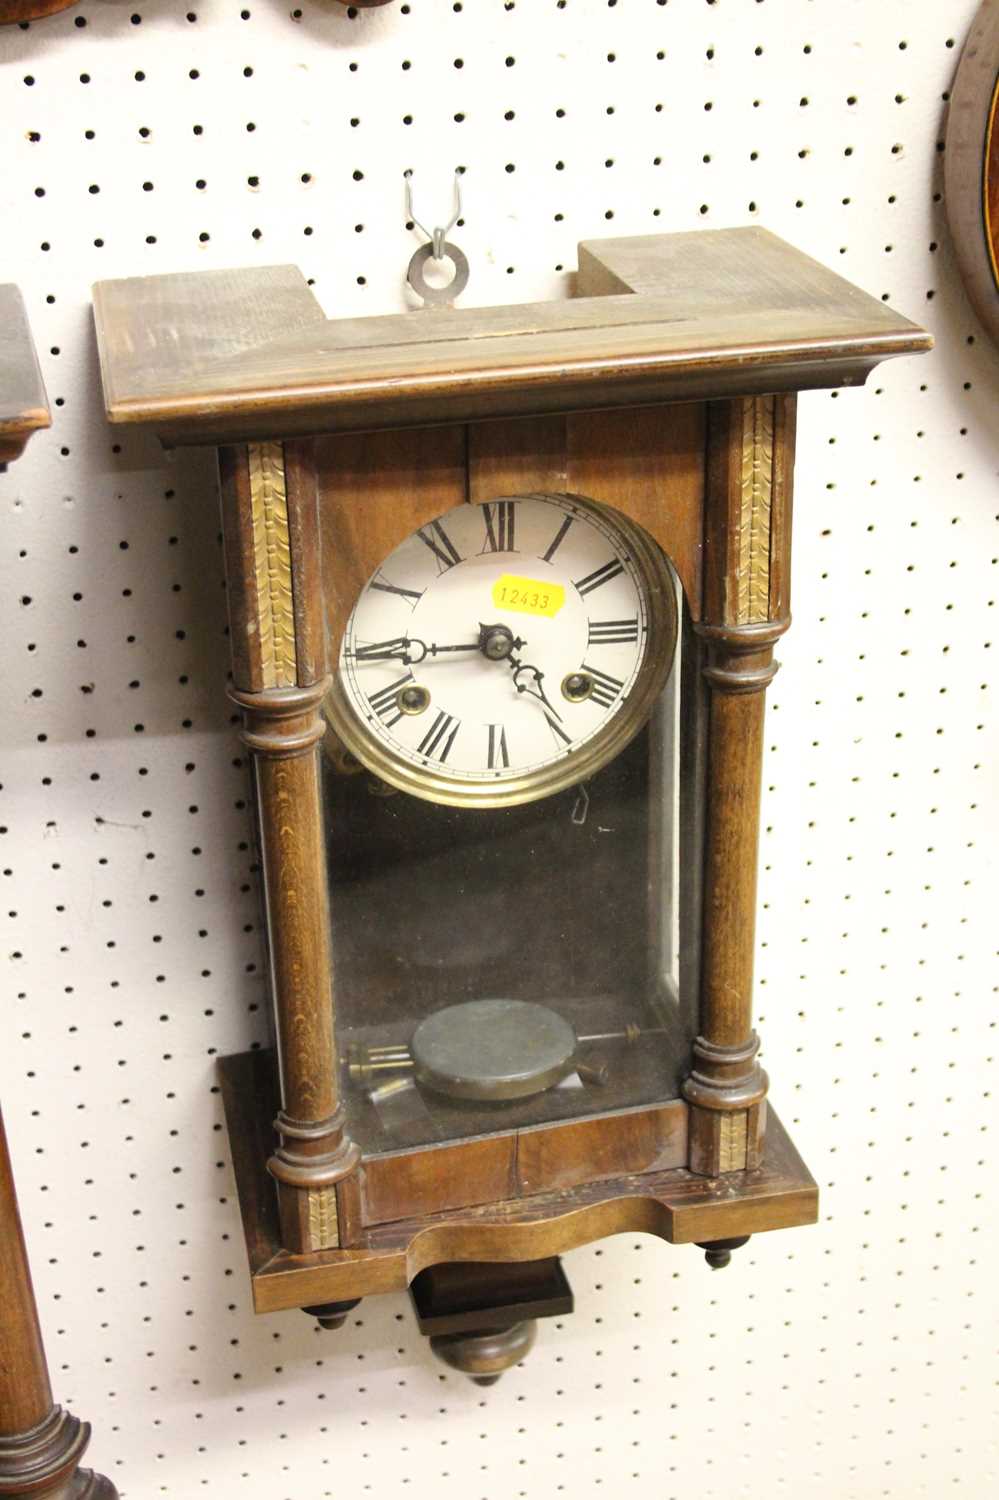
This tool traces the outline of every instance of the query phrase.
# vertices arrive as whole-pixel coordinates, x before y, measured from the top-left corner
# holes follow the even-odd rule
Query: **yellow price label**
[[[565,589],[561,584],[544,582],[511,574],[504,574],[493,585],[492,596],[494,605],[498,608],[550,618],[554,618],[565,604]]]

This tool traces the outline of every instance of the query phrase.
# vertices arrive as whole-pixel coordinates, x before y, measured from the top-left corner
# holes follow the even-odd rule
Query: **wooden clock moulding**
[[[16,1500],[30,1496],[37,1500],[117,1500],[117,1491],[107,1478],[79,1466],[90,1440],[90,1425],[54,1403],[4,1123],[0,1112],[0,1495]],[[21,455],[33,434],[52,425],[49,407],[21,294],[14,285],[0,285],[0,471]]]
[[[61,12],[76,4],[78,0],[0,0],[0,26],[18,24],[42,19]]]
[[[712,1244],[816,1220],[817,1189],[766,1099],[750,1012],[764,696],[775,669],[772,646],[789,624],[789,555],[796,390],[861,384],[880,359],[930,348],[927,333],[767,232],[753,228],[584,242],[572,301],[328,321],[293,266],[103,282],[94,289],[97,330],[109,420],[153,427],[166,444],[218,444],[232,637],[233,697],[242,708],[256,776],[281,1078],[269,1053],[224,1058],[221,1075],[257,1310],[335,1303],[400,1288],[433,1263],[536,1261],[617,1231],[646,1230],[674,1243]],[[573,491],[613,504],[647,529],[675,563],[701,647],[708,704],[699,1029],[681,1099],[362,1160],[345,1131],[336,1052],[319,768],[323,699],[349,607],[375,566],[418,525],[463,501],[531,491]]]
[[[946,138],[945,167],[946,207],[958,263],[970,300],[993,339],[999,345],[999,0],[984,0],[966,39],[951,93]]]

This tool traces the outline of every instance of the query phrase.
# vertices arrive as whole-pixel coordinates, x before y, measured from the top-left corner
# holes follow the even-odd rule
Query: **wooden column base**
[[[690,1171],[709,1177],[759,1168],[762,1159],[765,1138],[767,1077],[756,1061],[759,1042],[753,1033],[745,1044],[721,1047],[699,1036],[692,1045],[694,1066],[683,1085],[683,1094],[690,1105],[688,1143]]]
[[[103,1476],[78,1466],[90,1439],[90,1426],[58,1406],[54,1406],[42,1422],[30,1430],[17,1434],[0,1436],[0,1496],[15,1500],[118,1500],[117,1489]]]

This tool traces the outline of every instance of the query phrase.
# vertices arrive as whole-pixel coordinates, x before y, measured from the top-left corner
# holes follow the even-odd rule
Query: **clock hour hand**
[[[544,673],[534,666],[529,664],[524,664],[511,657],[510,662],[514,669],[513,680],[518,693],[526,692],[538,698],[551,715],[561,722],[561,715],[547,697],[542,686]],[[534,679],[533,685],[519,680],[524,674],[532,674]]]

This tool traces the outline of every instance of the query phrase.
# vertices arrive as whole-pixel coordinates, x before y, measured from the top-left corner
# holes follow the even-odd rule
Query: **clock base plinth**
[[[818,1188],[772,1109],[760,1167],[709,1179],[682,1167],[619,1175],[497,1202],[483,1203],[379,1223],[364,1222],[363,1188],[351,1242],[340,1249],[294,1255],[282,1246],[274,1185],[265,1168],[273,1142],[275,1067],[273,1055],[258,1050],[219,1060],[218,1064],[256,1312],[288,1310],[405,1289],[423,1270],[445,1263],[528,1262],[557,1255],[616,1233],[647,1232],[674,1244],[698,1244],[817,1222]],[[571,1120],[554,1131],[579,1132],[580,1122]],[[468,1172],[469,1192],[475,1191],[474,1173]]]

